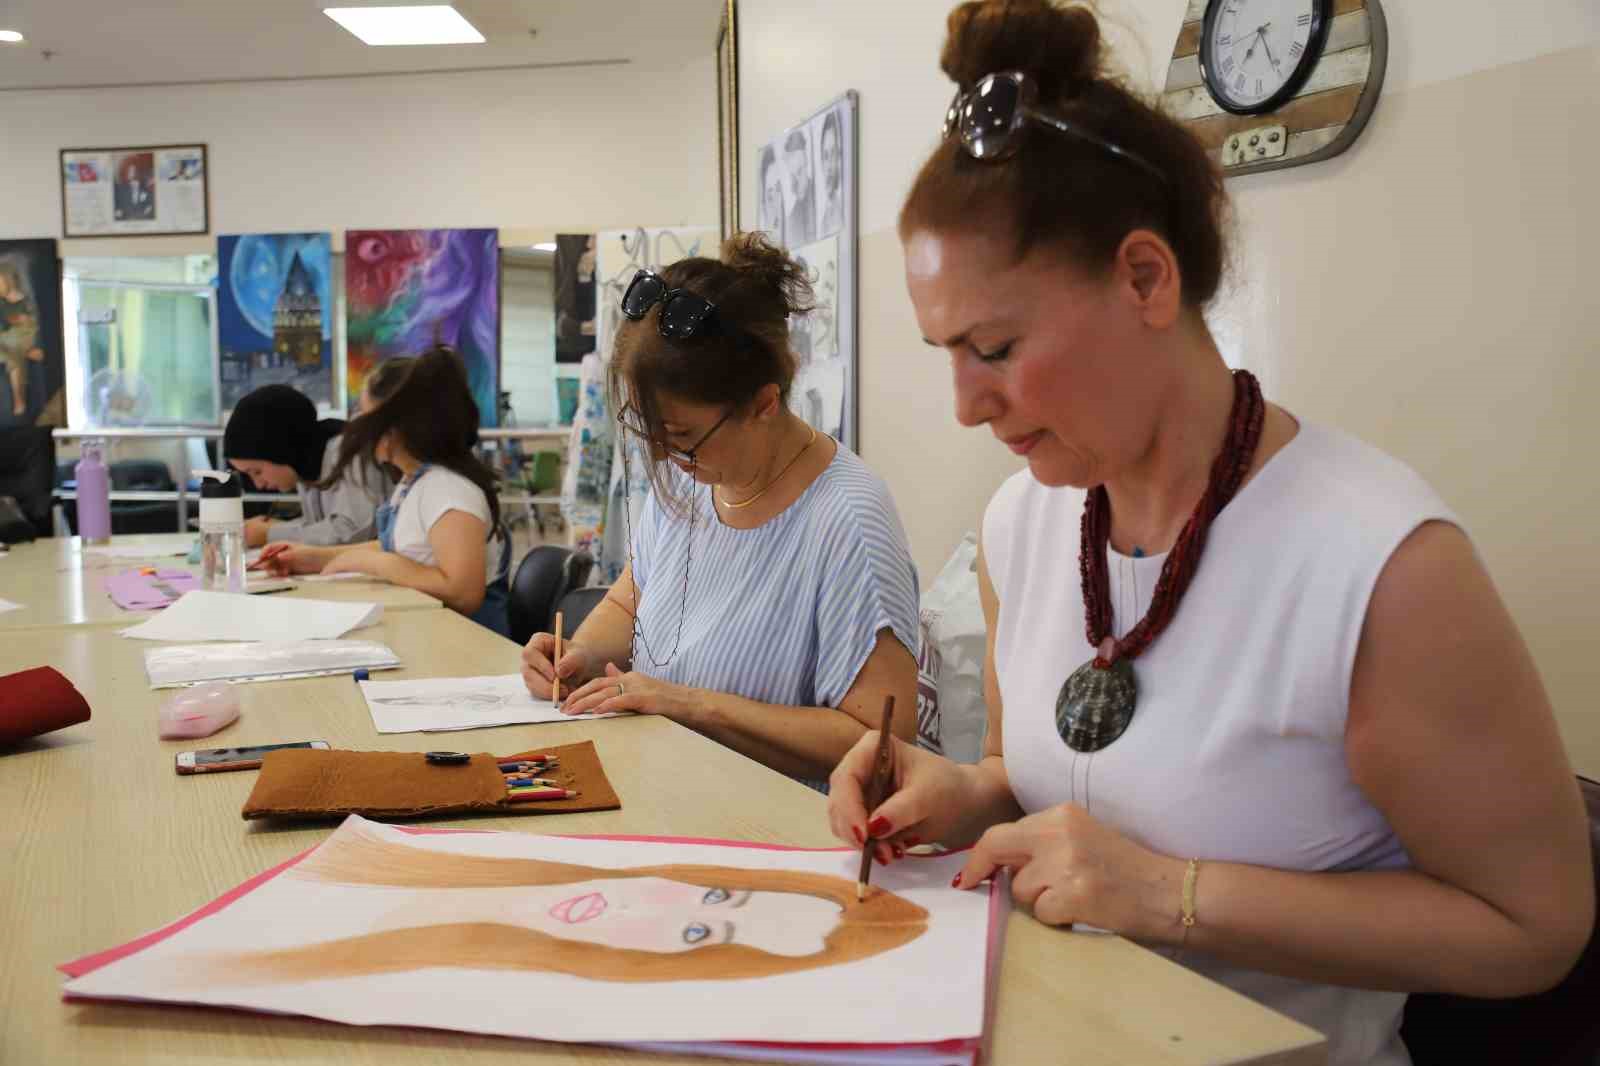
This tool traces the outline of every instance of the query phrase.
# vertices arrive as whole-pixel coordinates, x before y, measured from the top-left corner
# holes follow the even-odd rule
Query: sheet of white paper
[[[186,556],[189,551],[189,545],[183,545],[139,543],[121,543],[117,544],[84,546],[81,550],[84,556],[99,556],[117,559],[147,559]]]
[[[0,613],[23,609],[26,605],[0,598]]]
[[[348,581],[365,581],[377,583],[384,583],[380,579],[368,574],[353,572],[342,572],[331,574],[310,574],[300,576],[296,579],[303,582],[314,583]]]
[[[176,687],[210,681],[263,681],[351,672],[356,669],[380,670],[400,667],[401,661],[388,646],[379,642],[335,640],[311,640],[282,643],[230,643],[167,645],[145,651],[146,670],[152,689]]]
[[[378,733],[445,732],[504,725],[569,721],[620,716],[615,714],[570,716],[562,714],[552,701],[531,697],[520,675],[462,678],[439,678],[403,681],[360,682]]]
[[[148,621],[122,631],[125,636],[151,640],[192,641],[255,641],[288,642],[302,640],[337,639],[349,631],[376,623],[382,615],[382,605],[362,602],[342,602],[278,596],[264,596],[197,590],[188,592]]]
[[[351,817],[307,859],[168,937],[65,984],[68,995],[219,1005],[316,1017],[351,1024],[407,1025],[562,1041],[765,1041],[890,1044],[973,1039],[983,1033],[990,903],[987,889],[953,892],[948,885],[966,855],[912,857],[875,872],[866,906],[854,902],[858,851],[804,851],[692,841],[594,840],[505,832],[412,833]],[[556,947],[548,938],[598,945],[602,950],[571,948],[580,977],[539,969]],[[739,975],[737,958],[715,952],[722,942],[742,945],[764,962],[765,976]],[[369,935],[373,940],[300,962],[295,950]],[[384,946],[390,930],[432,930],[403,950]],[[427,889],[370,883],[426,869]],[[617,948],[650,953],[653,979],[639,980],[641,960],[613,957]],[[384,962],[397,956],[427,959],[415,969],[393,969]],[[656,874],[604,875],[602,871],[657,866]],[[488,942],[474,934],[486,920],[501,928]],[[658,876],[691,866],[708,867],[674,880]],[[538,868],[540,861],[592,869]]]

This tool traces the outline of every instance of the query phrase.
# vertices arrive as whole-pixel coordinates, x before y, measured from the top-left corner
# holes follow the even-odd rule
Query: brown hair
[[[415,360],[408,356],[394,356],[380,362],[367,373],[362,386],[363,390],[374,404],[387,399],[399,386],[409,372]]]
[[[956,7],[949,16],[940,66],[963,92],[989,73],[1023,71],[1038,87],[1037,109],[1065,119],[1143,158],[1168,179],[1163,181],[1091,142],[1030,122],[1018,131],[1018,151],[999,162],[971,158],[954,136],[943,141],[924,164],[903,207],[898,225],[903,238],[916,229],[957,230],[983,227],[1003,211],[1018,261],[1038,246],[1060,245],[1078,265],[1095,273],[1106,269],[1128,232],[1146,228],[1163,236],[1179,261],[1185,305],[1202,308],[1217,292],[1224,269],[1227,199],[1221,174],[1202,146],[1179,123],[1108,74],[1099,20],[1089,6],[1056,7],[1045,0],[974,0]]]
[[[662,392],[687,402],[734,409],[751,403],[764,386],[775,383],[786,403],[798,363],[789,345],[788,318],[811,310],[811,288],[804,266],[757,232],[737,233],[722,244],[720,258],[694,257],[681,260],[660,271],[668,288],[681,288],[716,305],[716,330],[685,340],[664,339],[658,331],[659,303],[641,321],[622,320],[608,372],[608,386],[614,411],[629,403],[654,439],[664,437],[658,397]],[[675,498],[660,463],[650,463],[650,480],[662,501]]]
[[[349,465],[362,457],[374,460],[376,443],[391,430],[398,433],[408,452],[420,461],[444,467],[469,479],[485,493],[490,511],[492,536],[499,528],[499,509],[495,475],[474,453],[480,414],[471,393],[460,357],[448,346],[438,345],[414,360],[375,408],[345,424],[336,466],[318,486],[327,490],[335,485]]]
[[[806,956],[776,955],[745,944],[712,944],[672,953],[608,946],[490,922],[456,923],[390,930],[300,947],[211,957],[209,967],[221,981],[291,981],[446,967],[557,972],[597,980],[628,982],[740,979],[803,971],[872,957],[912,941],[927,930],[927,911],[898,895],[875,888],[864,901],[857,901],[854,881],[808,872],[697,865],[671,865],[609,869],[532,859],[498,858],[401,845],[359,831],[335,838],[291,869],[286,876],[325,883],[447,889],[539,886],[652,877],[708,888],[803,894],[825,899],[842,908],[838,924],[827,934],[822,951]]]

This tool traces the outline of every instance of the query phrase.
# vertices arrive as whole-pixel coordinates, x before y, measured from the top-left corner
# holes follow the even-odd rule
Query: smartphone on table
[[[255,769],[260,768],[265,752],[284,749],[309,749],[328,750],[330,746],[327,741],[313,741],[191,751],[177,753],[175,760],[175,771],[182,775],[200,773]]]

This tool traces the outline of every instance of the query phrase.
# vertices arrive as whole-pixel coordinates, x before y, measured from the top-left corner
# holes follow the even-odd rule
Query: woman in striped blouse
[[[724,244],[721,261],[697,256],[671,265],[660,275],[641,270],[623,298],[624,316],[610,370],[610,388],[620,424],[649,453],[650,500],[629,522],[630,565],[554,661],[554,638],[536,633],[524,650],[523,675],[533,695],[547,699],[559,674],[567,713],[626,711],[662,714],[793,777],[819,785],[853,743],[878,724],[886,695],[895,696],[894,731],[909,740],[915,729],[917,578],[900,521],[885,485],[858,457],[790,412],[787,402],[798,362],[788,344],[788,316],[806,312],[810,292],[801,266],[757,234],[742,234]]]

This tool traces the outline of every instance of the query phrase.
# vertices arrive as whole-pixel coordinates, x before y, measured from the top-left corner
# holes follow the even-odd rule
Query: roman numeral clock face
[[[1243,114],[1265,113],[1288,101],[1305,81],[1320,54],[1326,31],[1327,0],[1212,0],[1205,13],[1201,41],[1201,61],[1206,87],[1217,104],[1227,111]]]

